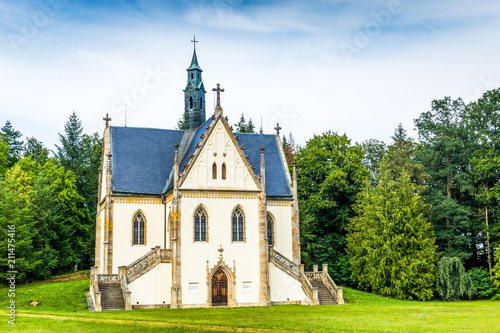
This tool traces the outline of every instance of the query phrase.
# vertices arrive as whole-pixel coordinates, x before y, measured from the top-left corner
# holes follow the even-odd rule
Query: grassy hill
[[[87,310],[85,294],[88,289],[88,278],[79,278],[66,281],[56,281],[20,286],[16,290],[16,308],[17,314],[15,331],[24,332],[154,332],[163,329],[174,332],[319,332],[500,332],[500,302],[491,301],[433,302],[414,302],[394,300],[347,288],[344,289],[345,299],[351,304],[344,306],[302,306],[294,305],[267,307],[194,309],[159,309],[93,313]],[[13,331],[7,321],[7,306],[9,301],[6,288],[0,288],[0,300],[3,319],[0,323],[0,331]],[[30,305],[33,301],[38,302],[37,306]]]

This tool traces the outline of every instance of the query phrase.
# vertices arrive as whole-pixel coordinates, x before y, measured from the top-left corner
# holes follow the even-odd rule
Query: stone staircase
[[[309,282],[311,283],[313,287],[318,289],[318,296],[319,304],[322,305],[335,305],[339,304],[337,302],[331,293],[321,280],[313,280]]]
[[[123,293],[119,282],[105,282],[101,281],[97,284],[99,285],[99,290],[101,293],[101,301],[102,311],[119,310],[125,310],[125,303]]]

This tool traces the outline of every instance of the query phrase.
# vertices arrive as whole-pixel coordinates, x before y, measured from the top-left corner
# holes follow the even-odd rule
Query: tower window
[[[226,165],[224,162],[222,165],[222,179],[225,180],[226,178]]]
[[[198,79],[201,79],[201,74],[198,74]]]
[[[191,73],[191,79],[195,78],[194,77],[193,73]]]
[[[217,166],[215,162],[214,161],[212,168],[212,175],[213,179],[217,179]]]
[[[193,107],[193,98],[191,97],[189,97],[189,108],[192,109]]]
[[[199,100],[200,104],[199,106],[201,110],[203,107],[203,99],[201,96]]]

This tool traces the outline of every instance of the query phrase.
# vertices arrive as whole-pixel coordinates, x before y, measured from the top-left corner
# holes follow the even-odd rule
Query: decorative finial
[[[280,130],[282,129],[279,125],[279,123],[277,123],[277,127],[273,128],[277,131],[277,136],[281,135],[280,134]]]
[[[220,252],[219,259],[222,260],[223,258],[222,252],[225,250],[222,248],[222,245],[219,246],[221,247],[217,250]]]
[[[105,118],[102,119],[105,121],[105,126],[108,127],[109,125],[109,121],[110,121],[113,119],[109,117],[108,113],[107,113]]]
[[[190,41],[193,42],[194,46],[194,52],[196,49],[196,43],[199,41],[196,41],[195,37],[195,33],[193,36],[193,40]]]
[[[222,109],[220,102],[220,93],[226,91],[222,88],[220,88],[220,84],[218,82],[217,84],[217,88],[213,88],[212,91],[216,91],[217,93],[217,102],[216,109]]]
[[[261,143],[261,147],[259,148],[262,154],[263,153],[264,153],[265,148]]]

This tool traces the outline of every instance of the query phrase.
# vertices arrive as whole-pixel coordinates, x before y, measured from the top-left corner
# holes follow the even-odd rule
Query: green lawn
[[[273,332],[287,331],[324,332],[500,332],[500,301],[426,302],[414,302],[393,300],[347,288],[343,289],[348,306],[303,306],[293,305],[269,307],[194,309],[158,309],[94,313],[87,310],[85,293],[88,289],[88,279],[81,279],[64,282],[56,282],[19,286],[16,291],[17,315],[15,328],[8,324],[7,310],[8,300],[6,288],[0,288],[0,301],[3,318],[0,322],[0,331],[39,332],[154,332],[165,330],[172,332],[252,332],[256,331]],[[28,305],[34,300],[40,304],[35,307]]]

